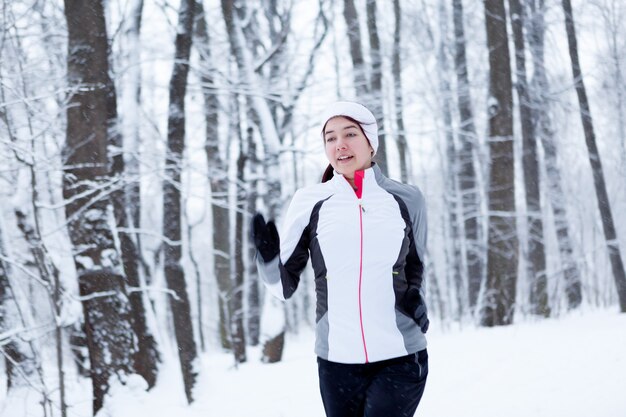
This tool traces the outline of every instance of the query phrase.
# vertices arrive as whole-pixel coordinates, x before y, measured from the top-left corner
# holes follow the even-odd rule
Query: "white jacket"
[[[323,359],[343,363],[367,363],[398,357],[417,352],[426,347],[426,338],[410,315],[411,306],[406,306],[404,296],[409,285],[421,289],[427,230],[425,199],[418,188],[393,181],[383,176],[378,167],[374,165],[364,171],[363,185],[356,192],[342,175],[336,174],[330,181],[301,189],[296,192],[286,213],[280,233],[280,256],[266,264],[259,256],[257,260],[260,275],[270,291],[281,299],[288,299],[296,289],[302,272],[310,255],[314,272],[317,301],[316,318],[316,354]]]

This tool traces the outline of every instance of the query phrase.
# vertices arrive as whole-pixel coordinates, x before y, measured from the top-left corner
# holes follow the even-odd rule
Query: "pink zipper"
[[[360,325],[363,345],[364,349],[365,357],[365,362],[369,363],[367,348],[365,338],[363,322],[362,307],[362,302],[361,291],[362,283],[363,261],[363,234],[362,211],[361,202],[359,198],[359,206],[360,228],[360,257],[359,280],[358,294],[359,300],[359,307]]]

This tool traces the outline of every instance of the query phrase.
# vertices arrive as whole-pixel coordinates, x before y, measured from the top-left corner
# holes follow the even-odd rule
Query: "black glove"
[[[405,295],[405,308],[412,316],[415,321],[421,329],[422,333],[426,333],[428,329],[429,325],[429,321],[427,315],[427,311],[426,306],[424,302],[420,293],[419,289],[415,287],[409,287]]]
[[[270,262],[280,253],[280,246],[279,235],[275,223],[271,220],[266,223],[263,215],[256,213],[252,220],[252,238],[256,248],[264,261],[265,262]]]

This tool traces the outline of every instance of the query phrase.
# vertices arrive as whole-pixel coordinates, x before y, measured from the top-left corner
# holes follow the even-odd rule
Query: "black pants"
[[[424,391],[428,372],[428,357],[427,350],[425,349],[417,353],[402,357],[383,361],[364,364],[344,364],[332,362],[318,358],[318,366],[321,394],[327,417],[413,417]]]

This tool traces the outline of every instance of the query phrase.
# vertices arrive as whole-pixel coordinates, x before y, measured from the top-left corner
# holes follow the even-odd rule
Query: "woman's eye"
[[[334,137],[330,137],[326,139],[326,141],[327,143],[335,140],[335,139]]]

